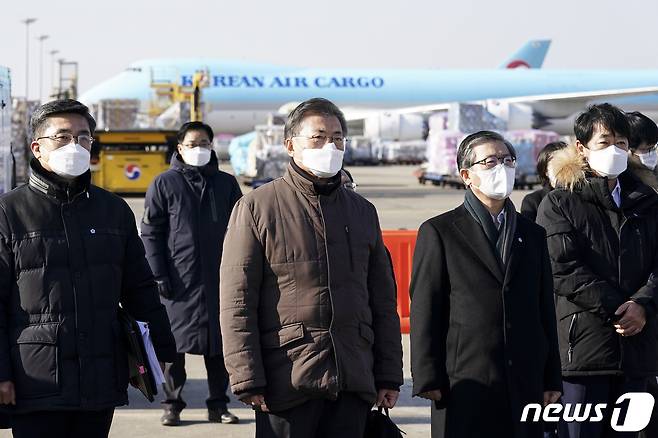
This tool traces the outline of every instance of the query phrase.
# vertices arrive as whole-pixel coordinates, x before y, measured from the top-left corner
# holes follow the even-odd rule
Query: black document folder
[[[143,338],[137,321],[123,309],[119,307],[118,312],[118,319],[120,324],[124,342],[128,357],[129,379],[131,385],[138,389],[150,402],[153,402],[157,393],[154,375],[148,360]]]

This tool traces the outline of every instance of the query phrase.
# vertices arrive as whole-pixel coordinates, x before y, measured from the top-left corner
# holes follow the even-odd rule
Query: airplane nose
[[[151,92],[149,75],[141,71],[132,69],[121,73],[88,89],[79,96],[79,100],[83,103],[87,105],[95,104],[102,100],[111,99],[136,99],[143,102],[151,99]]]

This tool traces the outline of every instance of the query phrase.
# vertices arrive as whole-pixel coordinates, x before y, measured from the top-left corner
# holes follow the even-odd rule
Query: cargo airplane
[[[93,104],[106,99],[137,99],[145,105],[154,98],[153,82],[191,86],[194,72],[207,71],[207,85],[202,91],[204,119],[219,132],[240,134],[252,130],[254,125],[263,123],[269,114],[309,98],[319,96],[327,98],[337,103],[351,120],[361,119],[382,111],[429,113],[443,109],[454,103],[479,102],[510,118],[528,111],[509,111],[510,107],[530,108],[532,127],[552,129],[566,133],[570,132],[573,114],[581,110],[587,103],[605,100],[623,99],[624,109],[634,109],[635,102],[646,104],[647,100],[655,102],[653,108],[658,110],[658,98],[651,99],[658,90],[658,70],[545,70],[540,68],[551,41],[530,41],[497,69],[459,70],[362,69],[322,69],[227,61],[207,58],[195,59],[152,59],[135,62],[124,71],[87,91],[79,99],[85,103]]]

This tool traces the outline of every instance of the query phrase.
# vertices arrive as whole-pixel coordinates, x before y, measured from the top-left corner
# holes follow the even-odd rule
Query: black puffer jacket
[[[543,186],[542,188],[532,192],[524,197],[521,206],[521,214],[532,221],[536,223],[538,207],[543,199],[551,190],[551,186]]]
[[[233,207],[242,194],[238,183],[232,175],[219,171],[216,157],[213,151],[211,160],[206,166],[196,167],[184,163],[177,152],[171,159],[171,168],[157,177],[149,187],[145,201],[145,211],[141,226],[142,237],[146,250],[147,258],[157,279],[169,284],[170,291],[163,290],[162,302],[166,306],[179,352],[214,356],[222,353],[219,322],[219,272],[223,241]]]
[[[554,190],[541,203],[536,221],[546,229],[557,297],[556,308],[563,374],[567,376],[617,374],[632,376],[654,376],[658,370],[658,348],[656,334],[656,312],[658,301],[658,197],[652,189],[641,183],[629,170],[619,176],[621,191],[621,208],[617,208],[609,189],[607,178],[593,177],[573,147],[555,153],[548,168],[562,188]],[[648,323],[640,334],[626,338],[618,334],[613,326],[615,310],[630,299],[645,307]]]
[[[17,399],[15,411],[22,412],[45,410],[96,410],[127,404],[127,358],[121,342],[117,315],[119,303],[138,320],[149,322],[156,353],[161,361],[170,362],[175,359],[175,346],[165,311],[158,298],[156,285],[144,255],[144,250],[137,233],[133,213],[121,198],[90,184],[89,172],[75,179],[71,184],[42,168],[34,159],[29,183],[0,197],[0,381],[14,381]]]

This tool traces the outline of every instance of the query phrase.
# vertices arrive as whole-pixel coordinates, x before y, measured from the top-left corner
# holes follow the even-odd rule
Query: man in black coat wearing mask
[[[57,100],[44,104],[35,111],[31,120],[33,155],[29,183],[0,197],[0,404],[9,406],[12,417],[14,437],[103,437],[108,435],[115,406],[127,404],[128,363],[117,315],[119,305],[137,320],[148,322],[157,357],[162,363],[175,360],[175,345],[165,310],[159,300],[157,287],[147,262],[131,209],[121,198],[90,184],[90,152],[95,124],[85,105],[73,100]]]
[[[577,141],[574,145],[554,153],[548,165],[549,178],[555,182],[556,189],[546,196],[539,207],[537,223],[546,229],[556,294],[556,308],[564,390],[563,403],[608,404],[604,421],[569,422],[561,425],[559,436],[566,438],[635,437],[635,433],[618,434],[611,429],[611,412],[619,397],[625,393],[646,391],[648,379],[656,376],[658,369],[658,346],[656,320],[658,296],[658,196],[653,189],[643,184],[627,167],[630,127],[625,113],[610,104],[598,104],[590,107],[576,119],[574,129]]]
[[[452,438],[538,438],[542,436],[542,424],[535,422],[520,422],[524,407],[531,403],[541,405],[554,402],[560,397],[561,385],[551,274],[544,230],[517,212],[509,197],[514,186],[516,157],[513,146],[497,133],[482,130],[465,138],[459,146],[457,159],[461,177],[468,188],[462,205],[451,211],[428,220],[420,227],[414,256],[411,286],[411,360],[414,395],[432,400],[432,437]]]
[[[167,426],[180,425],[180,413],[186,405],[181,395],[186,380],[185,365],[185,353],[203,355],[208,376],[209,396],[206,402],[209,422],[236,423],[239,419],[227,410],[228,375],[223,360],[219,322],[219,267],[221,262],[223,241],[233,207],[242,194],[234,176],[219,170],[217,158],[212,150],[213,130],[203,122],[189,122],[182,125],[178,133],[178,147],[171,160],[171,168],[156,178],[147,191],[141,229],[148,260],[155,275],[162,299],[170,319],[178,350],[177,359],[165,369],[165,389],[164,412],[160,422]]]

